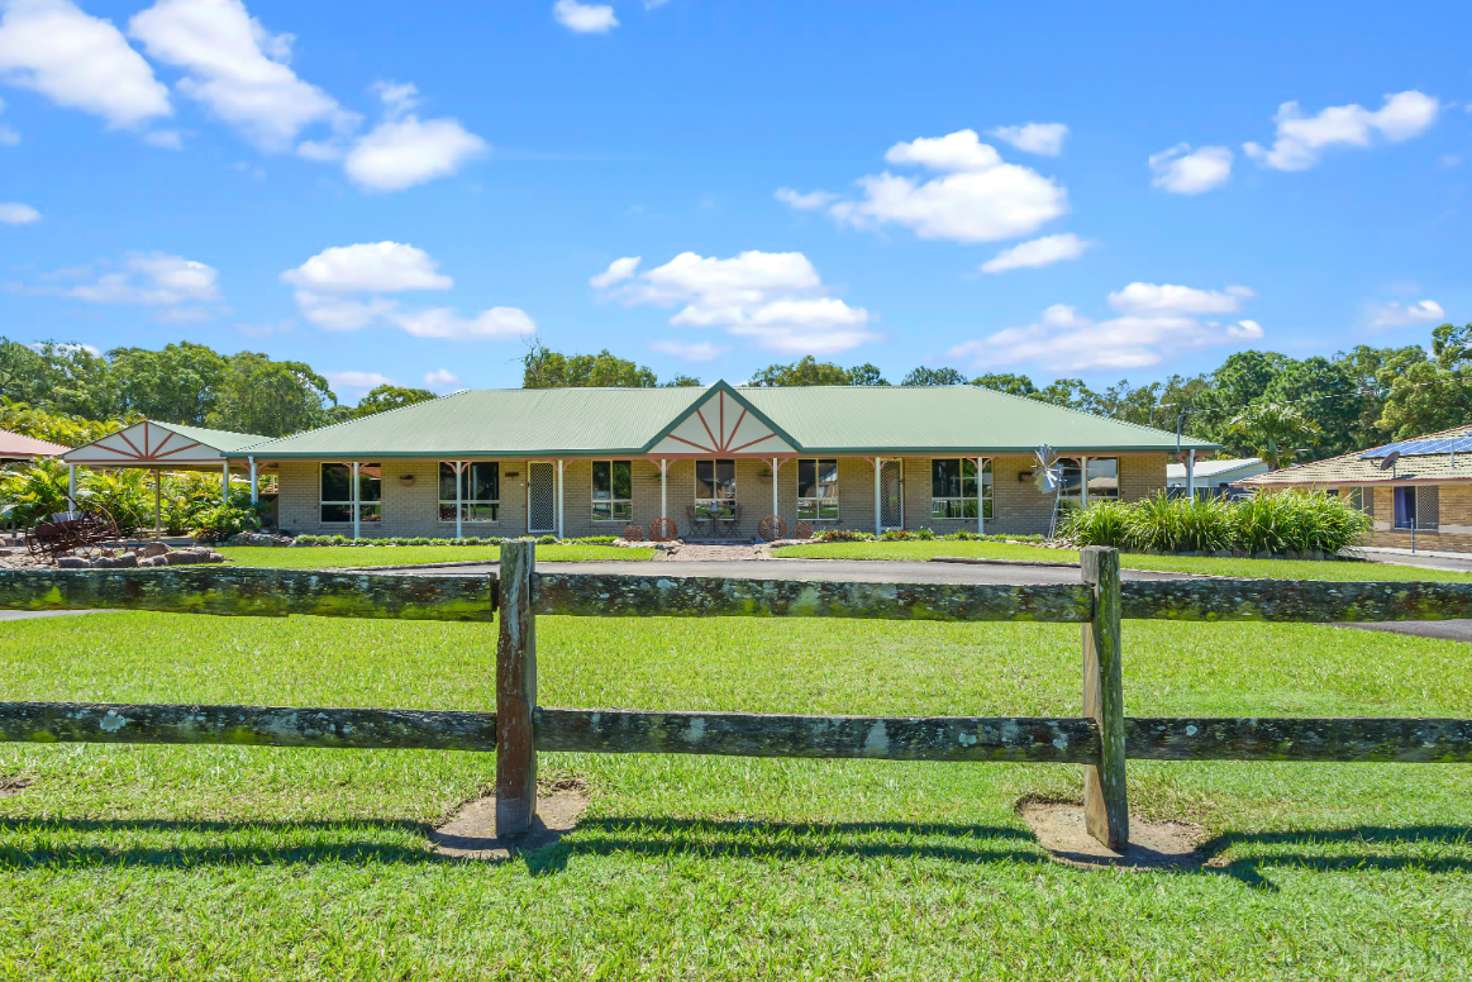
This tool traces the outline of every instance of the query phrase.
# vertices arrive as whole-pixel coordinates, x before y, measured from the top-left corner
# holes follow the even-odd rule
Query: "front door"
[[[880,478],[881,504],[881,526],[887,529],[904,527],[903,499],[904,498],[902,461],[895,459],[887,459],[882,462]]]
[[[551,463],[531,463],[528,467],[527,494],[527,512],[528,520],[527,531],[531,533],[546,533],[554,531],[556,522],[555,495],[555,466]]]

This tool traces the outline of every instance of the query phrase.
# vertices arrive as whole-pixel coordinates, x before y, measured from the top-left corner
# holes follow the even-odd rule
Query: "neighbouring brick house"
[[[1064,503],[1148,496],[1165,488],[1167,456],[1177,448],[1176,435],[975,387],[735,387],[719,382],[707,388],[472,390],[287,437],[263,441],[229,452],[230,466],[257,477],[264,472],[277,475],[277,525],[286,532],[374,536],[614,535],[667,517],[683,537],[752,538],[760,520],[776,514],[788,528],[915,529],[1032,533],[1047,531],[1054,499],[1035,487],[1033,451],[1045,442],[1063,456]],[[1189,451],[1214,445],[1187,438],[1180,445]]]
[[[1440,432],[1265,473],[1239,482],[1244,486],[1266,492],[1294,489],[1320,490],[1345,497],[1371,517],[1373,525],[1366,546],[1409,548],[1414,544],[1417,549],[1472,552],[1472,425],[1463,425]]]

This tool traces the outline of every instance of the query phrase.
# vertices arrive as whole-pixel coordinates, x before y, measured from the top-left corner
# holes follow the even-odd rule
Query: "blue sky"
[[[918,363],[1135,382],[1213,367],[1232,350],[1262,346],[1301,356],[1355,345],[1423,342],[1433,323],[1472,320],[1466,233],[1472,177],[1472,75],[1463,48],[1472,24],[1467,4],[1231,4],[1033,5],[714,2],[295,3],[227,0],[0,0],[0,332],[16,339],[154,346],[179,338],[303,359],[329,374],[346,402],[380,379],[438,388],[514,385],[530,333],[561,351],[609,349],[670,373],[738,381],[760,366],[811,352],[847,364],[872,360],[894,380]]]

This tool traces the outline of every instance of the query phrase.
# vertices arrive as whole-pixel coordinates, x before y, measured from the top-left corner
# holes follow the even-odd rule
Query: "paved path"
[[[53,610],[37,611],[15,610],[0,610],[0,622],[15,621],[39,618],[44,618],[96,613],[101,611],[89,610]]]
[[[1408,551],[1371,549],[1360,548],[1352,551],[1353,555],[1372,562],[1393,564],[1423,568],[1472,572],[1472,556],[1442,553],[1430,554],[1412,554]]]
[[[1422,637],[1468,642],[1472,642],[1472,619],[1454,619],[1437,621],[1371,622],[1347,624],[1342,626]]]
[[[657,562],[625,561],[560,562],[540,564],[539,569],[546,572],[685,577],[700,576],[765,579],[795,579],[821,581],[838,581],[1024,585],[1081,582],[1079,567],[1071,565],[980,564],[920,561],[787,559],[686,561],[675,559]],[[498,568],[495,563],[446,567],[415,567],[396,569],[394,573],[426,575],[483,575]],[[1124,580],[1182,579],[1187,574],[1123,570]]]

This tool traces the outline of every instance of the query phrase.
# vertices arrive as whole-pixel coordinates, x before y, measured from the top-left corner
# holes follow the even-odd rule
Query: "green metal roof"
[[[639,454],[670,428],[671,424],[720,386],[749,403],[756,414],[781,428],[802,450],[810,452],[1030,452],[1043,442],[1063,451],[1162,451],[1176,449],[1175,433],[1108,419],[972,386],[936,387],[727,387],[720,382],[708,388],[586,388],[470,390],[287,437],[256,443],[248,452],[263,459],[295,457],[340,458],[477,455],[505,456]],[[1180,441],[1181,448],[1213,449],[1215,444],[1186,437]]]
[[[262,435],[152,421],[152,425],[163,427],[176,432],[182,436],[228,454],[236,452],[269,439]]]

